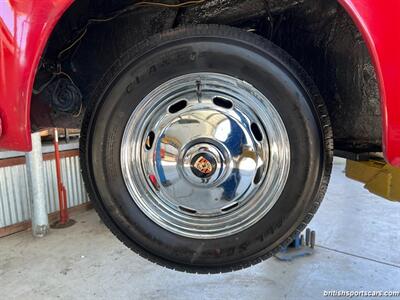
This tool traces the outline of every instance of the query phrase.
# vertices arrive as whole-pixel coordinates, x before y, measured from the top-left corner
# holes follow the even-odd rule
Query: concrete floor
[[[233,273],[218,275],[191,275],[168,270],[148,262],[124,247],[100,222],[94,210],[74,216],[78,223],[69,229],[59,230],[52,230],[48,236],[42,239],[33,239],[28,231],[0,239],[0,299],[185,299],[276,299],[289,298],[322,299],[324,290],[400,290],[400,234],[399,230],[400,218],[400,203],[392,203],[373,196],[363,189],[361,184],[345,179],[343,172],[344,165],[336,164],[328,193],[322,206],[309,227],[317,231],[317,246],[315,255],[290,262],[281,262],[273,258],[249,269]]]

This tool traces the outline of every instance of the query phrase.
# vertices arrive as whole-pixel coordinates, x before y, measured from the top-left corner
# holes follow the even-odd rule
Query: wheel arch
[[[73,0],[61,0],[49,1],[33,0],[31,1],[1,1],[0,6],[0,79],[1,86],[0,93],[0,148],[23,151],[31,151],[31,142],[30,109],[32,88],[39,62],[53,29],[63,14],[72,4]]]
[[[399,37],[395,22],[399,17],[400,3],[394,0],[380,1],[344,0],[338,0],[352,18],[362,34],[370,53],[375,69],[380,89],[382,121],[383,133],[383,148],[386,160],[391,164],[400,168],[400,120],[398,117],[400,114],[400,87],[398,83],[400,76],[400,58],[398,55],[400,47],[398,42],[393,42],[393,38]]]
[[[400,88],[395,85],[396,76],[388,64],[388,59],[392,59],[400,70],[400,59],[395,57],[395,46],[389,43],[390,38],[395,36],[395,28],[391,23],[396,14],[396,9],[400,4],[394,0],[390,0],[390,3],[368,2],[357,0],[337,0],[352,18],[362,34],[370,52],[371,59],[375,67],[376,75],[379,81],[383,130],[383,147],[385,151],[387,160],[394,165],[400,166],[400,120],[395,116],[400,114],[400,106],[395,100],[400,97]],[[26,16],[37,16],[37,23],[32,23],[35,30],[29,32],[32,41],[40,32],[40,37],[35,43],[31,41],[34,46],[28,48],[35,50],[25,51],[30,53],[28,64],[13,66],[8,70],[16,68],[16,73],[23,72],[27,75],[17,83],[8,84],[13,88],[5,90],[7,94],[0,95],[0,99],[6,99],[0,102],[0,115],[2,120],[2,135],[0,139],[0,148],[26,151],[30,150],[30,121],[31,93],[40,58],[43,57],[44,50],[49,46],[50,38],[61,18],[67,12],[79,19],[79,14],[72,9],[73,0],[57,0],[56,3],[34,4],[37,0],[32,2],[31,11]],[[270,5],[271,9],[278,12],[291,7],[295,1],[286,7],[280,7],[279,1],[271,0]],[[220,22],[231,22],[235,23],[237,19],[227,17]],[[215,22],[219,19],[207,16],[204,22]],[[249,9],[243,0],[242,13]],[[176,16],[170,17],[167,22],[177,22]],[[257,19],[257,14],[253,11],[247,13]],[[235,0],[225,0],[219,2],[235,2]],[[163,28],[156,28],[151,32],[157,32]],[[385,53],[389,53],[389,58],[384,58]],[[5,48],[3,44],[0,50],[4,52]],[[165,27],[173,26],[178,24],[169,24]],[[189,20],[193,22],[201,22],[198,20]],[[210,0],[214,4],[219,1]],[[14,8],[15,12],[19,12],[18,8]],[[186,19],[180,15],[181,21]],[[19,126],[11,126],[11,124],[19,124]],[[371,17],[373,11],[375,19]],[[382,20],[381,24],[375,20]],[[5,40],[2,35],[1,40]]]

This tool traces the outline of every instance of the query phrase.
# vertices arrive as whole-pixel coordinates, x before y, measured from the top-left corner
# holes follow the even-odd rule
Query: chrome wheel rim
[[[279,114],[270,101],[252,85],[230,76],[214,73],[194,73],[175,78],[161,85],[148,94],[135,109],[126,125],[121,146],[121,164],[124,181],[133,200],[146,216],[163,228],[182,236],[201,239],[221,238],[243,231],[256,223],[268,213],[279,198],[286,183],[290,165],[290,146],[285,126]]]

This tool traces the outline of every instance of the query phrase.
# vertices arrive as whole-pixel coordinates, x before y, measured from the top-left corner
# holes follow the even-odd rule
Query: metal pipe
[[[33,236],[38,237],[42,237],[47,234],[49,227],[45,196],[44,184],[43,167],[42,149],[40,133],[32,133],[32,151],[26,154],[26,165],[28,181],[31,197],[31,209],[32,231]]]
[[[56,168],[57,182],[59,200],[60,212],[60,219],[58,223],[60,225],[64,225],[68,223],[69,218],[67,204],[67,199],[66,190],[62,182],[61,168],[60,157],[58,139],[58,130],[56,127],[54,130],[54,148]]]

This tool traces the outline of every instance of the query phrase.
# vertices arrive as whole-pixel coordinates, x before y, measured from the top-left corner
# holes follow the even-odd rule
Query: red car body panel
[[[33,83],[38,64],[48,39],[55,25],[64,12],[74,0],[1,0],[0,5],[0,116],[1,120],[0,133],[0,148],[14,150],[27,151],[31,150],[30,129],[30,103]],[[370,51],[376,70],[380,88],[382,106],[383,140],[384,151],[387,161],[393,165],[400,167],[400,35],[400,0],[338,0],[351,16],[362,33]]]
[[[380,88],[382,118],[383,126],[383,145],[386,160],[394,166],[400,167],[400,54],[400,0],[338,0],[352,17],[357,26],[363,35],[370,52],[375,67]]]
[[[0,0],[0,112],[1,124],[0,149],[31,151],[30,118],[30,103],[34,79],[40,58],[53,29],[60,17],[74,0]]]

